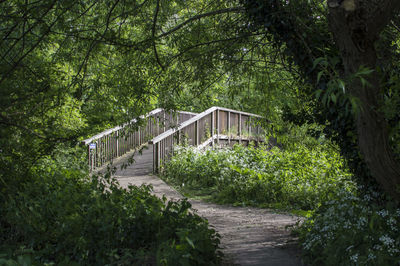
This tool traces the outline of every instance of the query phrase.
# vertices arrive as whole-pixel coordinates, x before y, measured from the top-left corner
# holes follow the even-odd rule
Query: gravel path
[[[220,205],[193,200],[189,200],[199,215],[207,219],[209,223],[221,236],[221,247],[226,258],[224,264],[229,265],[240,265],[291,266],[303,265],[299,257],[299,251],[297,247],[296,240],[285,227],[293,225],[301,218],[288,214],[279,214],[271,210],[265,209],[246,207],[236,207],[224,205]],[[121,186],[126,187],[130,184],[138,186],[145,184],[151,184],[154,190],[154,194],[160,197],[164,195],[171,200],[177,200],[184,197],[159,178],[151,174],[152,170],[152,146],[147,147],[141,155],[135,155],[135,163],[123,170],[119,170],[115,173],[115,177],[119,180]],[[126,158],[121,158],[120,163],[115,163],[118,165],[131,155],[127,154]]]
[[[268,209],[264,209],[245,207],[237,207],[207,203],[195,200],[190,200],[191,204],[198,214],[207,219],[209,222],[221,236],[221,243],[226,259],[225,264],[232,265],[245,265],[288,266],[303,265],[299,257],[299,251],[296,245],[296,240],[290,234],[286,227],[295,224],[299,219],[298,217],[286,214],[278,214]],[[122,186],[127,187],[129,183],[134,185],[149,184],[153,186],[155,194],[160,197],[164,195],[169,199],[175,200],[183,198],[180,194],[156,176],[150,175],[144,175],[132,177],[129,176],[129,169],[117,172],[116,176]]]

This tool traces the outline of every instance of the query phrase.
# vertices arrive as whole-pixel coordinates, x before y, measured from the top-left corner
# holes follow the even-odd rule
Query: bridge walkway
[[[157,109],[146,117],[152,116],[152,120],[132,133],[125,135],[123,126],[107,131],[83,142],[88,146],[88,154],[89,166],[92,171],[104,169],[105,165],[111,160],[117,168],[114,175],[122,187],[127,187],[131,184],[137,186],[148,183],[154,187],[153,193],[159,197],[165,196],[169,200],[178,200],[184,197],[152,173],[158,171],[161,162],[168,160],[174,145],[184,142],[195,146],[204,146],[224,143],[228,145],[254,140],[254,131],[259,134],[259,129],[251,131],[254,125],[249,123],[251,119],[257,117],[251,114],[220,108],[212,108],[200,114],[182,113],[180,117],[184,116],[181,124],[169,129],[165,125],[166,117],[174,117]],[[221,236],[221,245],[226,258],[225,265],[296,266],[302,265],[295,239],[286,228],[298,222],[299,218],[293,215],[280,213],[265,209],[219,205],[190,199],[193,209],[201,216],[207,219],[209,223]],[[133,155],[135,162],[122,169],[120,166],[126,162]],[[160,117],[164,120],[164,125],[160,126]],[[141,154],[137,153],[138,148],[143,148]],[[260,140],[258,135],[256,140]]]
[[[221,245],[225,258],[224,265],[287,266],[298,266],[303,265],[300,259],[300,252],[297,246],[296,238],[292,236],[287,228],[297,223],[300,219],[292,214],[277,213],[271,210],[248,207],[237,207],[224,205],[220,205],[196,200],[189,200],[194,210],[201,216],[208,220],[209,224],[221,235]],[[134,156],[135,162],[124,169],[118,169],[114,175],[118,180],[121,186],[126,188],[130,185],[139,186],[143,184],[149,184],[153,186],[153,193],[160,198],[164,196],[169,200],[178,200],[184,198],[181,194],[171,187],[158,177],[152,174],[153,167],[152,158],[152,146],[150,145],[148,149],[144,149],[141,155],[138,154]]]

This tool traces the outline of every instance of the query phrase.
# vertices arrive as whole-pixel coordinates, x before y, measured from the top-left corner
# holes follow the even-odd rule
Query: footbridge
[[[82,142],[87,148],[87,153],[88,163],[90,171],[95,171],[102,168],[106,165],[127,154],[140,149],[147,144],[150,150],[145,163],[151,164],[154,173],[157,173],[164,162],[168,161],[176,145],[189,145],[198,147],[230,145],[237,143],[247,144],[252,141],[256,142],[260,142],[264,141],[265,135],[264,131],[260,124],[262,117],[258,115],[220,107],[212,107],[201,113],[197,113],[180,111],[168,111],[159,108],[152,111],[145,115],[131,121],[124,125],[113,128],[100,133]]]

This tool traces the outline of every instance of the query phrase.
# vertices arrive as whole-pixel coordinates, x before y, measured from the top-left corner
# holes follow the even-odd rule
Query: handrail
[[[113,127],[115,128],[108,129],[88,139],[82,141],[83,144],[86,145],[94,141],[95,140],[99,139],[104,136],[110,134],[119,130],[130,124],[138,122],[137,121],[137,119],[133,119],[129,122],[125,123],[121,126]],[[163,111],[163,109],[161,108],[157,108],[153,110],[146,115],[143,115],[139,116],[140,119],[144,119]]]
[[[254,123],[251,118],[259,119],[264,117],[254,114],[221,107],[211,107],[205,111],[180,124],[176,127],[168,130],[149,141],[150,144],[153,144],[153,171],[158,173],[161,163],[167,161],[172,154],[175,145],[186,142],[190,145],[199,146],[203,143],[215,145],[215,140],[219,145],[220,141],[229,143],[246,141],[247,142],[253,140],[260,141],[259,136],[262,128]]]
[[[179,112],[167,111],[161,108],[157,108],[145,115],[140,116],[139,119],[134,119],[127,123],[104,131],[86,140],[81,143],[87,146],[89,169],[91,171],[102,167],[116,158],[128,153],[133,149],[137,149],[143,145],[147,144],[149,138],[156,136],[177,125],[182,122],[198,114],[190,112]],[[140,125],[134,125],[141,119],[145,119],[144,123]]]
[[[199,113],[192,112],[188,111],[176,111],[180,114],[186,114],[195,116],[199,114]]]
[[[257,122],[262,116],[254,114],[221,107],[212,107],[199,114],[191,112],[175,111],[169,111],[159,108],[152,111],[145,115],[140,116],[140,119],[134,119],[127,123],[104,131],[81,142],[87,146],[89,167],[90,171],[101,168],[108,163],[121,156],[148,143],[153,144],[153,171],[158,172],[162,162],[167,161],[173,153],[174,146],[184,143],[202,148],[208,145],[222,144],[226,143],[230,145],[235,142],[241,143],[243,142],[248,143],[251,141],[264,141],[259,137],[263,134],[263,130]],[[135,124],[141,119],[146,120],[139,125]]]
[[[155,144],[169,136],[180,130],[190,124],[200,119],[206,115],[217,109],[217,107],[211,107],[205,111],[182,123],[176,128],[172,128],[169,130],[161,134],[149,141],[150,144]]]
[[[150,144],[155,144],[178,131],[187,126],[213,112],[218,110],[236,113],[238,114],[250,116],[260,118],[262,118],[262,116],[246,112],[239,111],[227,108],[214,106],[198,114],[192,118],[182,123],[176,128],[172,128],[169,130],[161,134],[149,141]]]

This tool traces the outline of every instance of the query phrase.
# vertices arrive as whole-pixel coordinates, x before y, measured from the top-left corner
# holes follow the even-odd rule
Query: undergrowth
[[[310,210],[318,207],[321,203],[335,198],[335,193],[341,189],[352,191],[355,186],[351,180],[351,176],[346,169],[343,161],[336,150],[317,147],[313,149],[300,145],[294,150],[282,150],[276,147],[271,149],[264,147],[244,147],[239,144],[230,149],[217,149],[197,150],[192,147],[181,147],[177,149],[174,157],[164,165],[163,175],[166,180],[181,187],[185,192],[185,188],[208,188],[208,192],[212,195],[209,199],[219,203],[230,203],[240,205],[249,205],[265,207],[274,207],[282,209],[293,209]]]
[[[90,180],[82,169],[72,167],[66,163],[64,156],[57,161],[45,156],[21,178],[16,176],[1,176],[0,199],[0,265],[207,265],[218,265],[221,255],[218,248],[219,236],[214,230],[209,228],[207,221],[192,212],[190,203],[185,200],[175,202],[159,199],[151,194],[151,188],[147,186],[136,187],[131,185],[128,189],[122,189],[116,181],[107,174],[103,176],[93,176]],[[20,178],[19,182],[12,182],[16,178]]]
[[[382,202],[380,193],[373,191],[357,195],[346,191],[340,191],[335,199],[324,203],[310,216],[298,230],[303,251],[303,256],[309,265],[400,265],[400,209],[390,202]]]
[[[285,150],[237,146],[230,149],[210,149],[201,151],[191,147],[179,147],[170,161],[164,165],[163,177],[189,196],[194,196],[220,203],[230,203],[240,205],[250,205],[262,207],[271,207],[287,210],[297,209],[297,214],[307,214],[306,220],[293,231],[298,234],[305,262],[310,265],[400,265],[400,209],[371,188],[361,188],[356,185],[334,146],[324,145],[308,145],[298,144]]]

